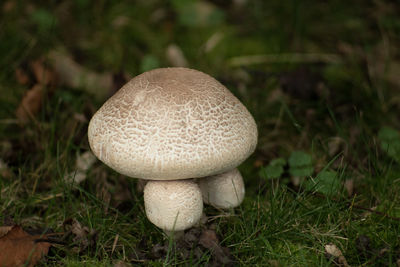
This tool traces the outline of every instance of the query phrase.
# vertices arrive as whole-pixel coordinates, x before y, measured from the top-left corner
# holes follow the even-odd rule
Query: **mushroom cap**
[[[127,176],[153,180],[172,180],[202,177],[222,173],[239,165],[254,151],[257,141],[257,127],[253,118],[246,108],[226,87],[210,76],[202,72],[185,68],[162,68],[146,72],[137,76],[127,83],[96,112],[89,123],[88,136],[91,149],[98,158],[113,169]]]
[[[245,194],[245,188],[243,179],[238,169],[234,169],[224,173],[212,176],[207,177],[199,180],[199,186],[202,193],[203,201],[207,204],[209,204],[215,207],[225,209],[233,208],[239,206],[242,202],[244,198]]]
[[[146,215],[151,222],[163,230],[172,231],[181,231],[189,228],[196,224],[200,219],[202,214],[203,206],[202,196],[199,187],[195,182],[187,180],[180,180],[178,181],[149,181],[146,185],[144,191],[144,199]]]

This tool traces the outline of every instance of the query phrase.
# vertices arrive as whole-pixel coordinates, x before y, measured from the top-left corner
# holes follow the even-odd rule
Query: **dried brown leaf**
[[[0,238],[7,234],[13,227],[14,226],[0,226]]]
[[[16,5],[15,1],[11,0],[4,2],[3,7],[3,12],[6,13],[7,13],[13,10],[14,9]]]
[[[23,69],[19,68],[18,67],[15,71],[15,77],[18,83],[22,85],[27,85],[30,81],[29,77]]]
[[[338,265],[347,267],[350,266],[347,262],[340,249],[334,244],[327,244],[329,245],[325,245],[325,247],[326,257],[329,259],[333,259]]]
[[[19,226],[13,226],[4,236],[0,237],[0,266],[5,267],[23,266],[27,266],[31,267],[35,265],[43,256],[47,255],[49,249],[52,243],[47,242],[39,241],[39,239],[43,239],[43,236],[32,236],[27,233]]]
[[[78,221],[74,219],[71,225],[71,231],[75,236],[75,240],[80,240],[87,239],[87,235],[89,234],[89,228],[85,226],[82,226]]]
[[[19,122],[21,123],[25,123],[27,122],[38,113],[41,108],[43,99],[43,85],[39,84],[35,84],[30,90],[29,89],[23,97],[20,104],[17,109],[16,112],[16,116]]]
[[[225,265],[233,263],[232,259],[229,257],[231,257],[229,249],[225,247],[220,246],[219,244],[219,240],[217,236],[215,231],[207,229],[202,232],[199,239],[199,244],[208,249],[210,249],[211,252],[216,261]]]
[[[68,54],[58,51],[51,51],[48,57],[51,65],[53,66],[58,75],[59,80],[63,83],[70,87],[81,89],[86,91],[92,94],[99,99],[104,99],[108,97],[113,84],[113,78],[111,73],[97,73],[84,67],[80,65],[71,58]]]
[[[199,244],[208,249],[214,249],[214,248],[219,246],[219,241],[215,231],[211,230],[204,230],[201,235],[199,239]]]
[[[67,219],[63,224],[66,229],[68,225],[69,227],[69,231],[74,235],[73,240],[79,247],[76,248],[76,252],[80,253],[81,252],[85,251],[88,247],[93,246],[94,246],[97,240],[97,233],[94,229],[90,229],[86,226],[82,226],[80,222],[79,222],[75,219]]]
[[[45,85],[49,85],[53,82],[55,81],[54,73],[47,67],[44,64],[42,60],[35,60],[30,63],[30,66],[32,70],[34,75],[37,82],[38,83]]]

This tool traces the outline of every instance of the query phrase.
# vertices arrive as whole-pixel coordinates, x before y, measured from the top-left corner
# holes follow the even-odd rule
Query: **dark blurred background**
[[[400,112],[400,3],[393,0],[314,1],[310,0],[170,0],[107,1],[103,0],[1,0],[0,5],[0,221],[17,223],[27,227],[43,229],[49,227],[61,233],[68,224],[76,225],[87,231],[84,237],[70,236],[65,238],[67,246],[58,247],[48,256],[56,266],[61,262],[76,262],[79,267],[86,258],[98,267],[101,260],[107,267],[113,259],[127,259],[134,263],[168,259],[170,246],[165,244],[162,235],[144,216],[142,196],[136,189],[136,180],[117,174],[96,160],[90,151],[87,139],[88,122],[96,110],[125,83],[142,72],[159,67],[182,66],[200,70],[213,76],[229,88],[244,104],[254,116],[259,129],[259,143],[255,152],[240,168],[246,184],[246,197],[241,207],[229,215],[208,207],[206,224],[188,234],[189,241],[172,259],[208,263],[210,258],[217,258],[217,266],[234,262],[225,258],[232,254],[236,263],[245,265],[264,264],[274,266],[311,266],[328,264],[324,245],[333,242],[339,246],[351,264],[388,266],[399,260],[399,212]],[[214,234],[202,241],[204,229]],[[298,187],[301,181],[306,181],[311,187]],[[215,247],[218,242],[217,234],[225,248]],[[326,188],[314,187],[320,181]]]
[[[140,73],[158,67],[183,66],[201,70],[217,78],[237,95],[255,116],[260,129],[260,148],[267,159],[295,147],[310,147],[314,137],[320,135],[344,137],[355,145],[361,130],[359,120],[372,134],[383,122],[398,125],[397,117],[389,115],[399,111],[399,42],[400,31],[399,6],[396,1],[291,1],[236,0],[228,1],[185,0],[107,1],[73,0],[63,1],[29,1],[7,0],[1,3],[0,46],[0,115],[4,122],[0,126],[5,131],[16,130],[16,124],[45,122],[53,125],[54,120],[63,121],[64,125],[76,125],[76,116],[81,130],[74,140],[85,140],[85,124],[102,103],[128,80]],[[68,129],[59,134],[67,135]]]

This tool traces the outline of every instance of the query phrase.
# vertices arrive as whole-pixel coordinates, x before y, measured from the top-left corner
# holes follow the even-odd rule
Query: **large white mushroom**
[[[89,143],[94,154],[103,162],[120,173],[132,177],[149,180],[144,190],[145,211],[150,221],[166,231],[182,230],[192,227],[200,219],[202,211],[202,194],[198,185],[187,179],[208,177],[208,182],[226,172],[238,174],[236,168],[254,151],[257,141],[257,129],[254,119],[245,107],[233,94],[214,78],[202,72],[185,68],[162,68],[146,72],[134,78],[125,85],[98,110],[90,121],[88,132]],[[235,177],[229,185],[235,185],[233,190],[237,193],[235,202],[228,200],[229,207],[238,206],[244,197],[244,188],[236,188],[236,184],[244,186],[239,172],[240,182]],[[220,194],[217,187],[214,191],[208,190],[214,195]],[[214,204],[218,207],[225,207],[226,205]],[[214,205],[208,198],[206,202]],[[213,183],[209,182],[207,188]]]

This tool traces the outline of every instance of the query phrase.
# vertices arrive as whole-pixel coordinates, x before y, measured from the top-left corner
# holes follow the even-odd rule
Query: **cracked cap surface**
[[[239,165],[254,151],[257,141],[257,127],[253,118],[246,108],[231,92],[215,79],[202,72],[185,68],[162,68],[146,72],[135,77],[125,85],[102,106],[95,114],[89,123],[88,136],[91,148],[95,155],[107,165],[120,173],[131,177],[156,180],[172,180],[202,177],[217,174],[231,169]]]

